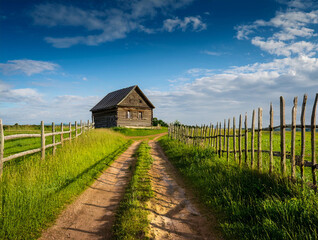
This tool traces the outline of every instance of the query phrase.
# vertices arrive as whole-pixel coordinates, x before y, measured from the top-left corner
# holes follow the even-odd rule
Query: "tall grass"
[[[146,142],[142,142],[139,148],[136,153],[137,160],[133,176],[127,188],[125,193],[124,198],[121,202],[116,215],[116,221],[113,230],[113,235],[114,239],[148,239],[149,221],[147,217],[149,213],[145,208],[146,207],[146,203],[153,195],[153,191],[151,185],[150,177],[148,173],[151,167],[153,160],[150,154],[150,148]]]
[[[180,171],[184,177],[197,193],[201,202],[209,208],[218,211],[219,221],[225,235],[229,239],[318,239],[318,197],[313,191],[305,187],[303,190],[299,187],[283,179],[263,173],[259,173],[246,168],[240,168],[237,163],[233,162],[227,163],[226,158],[218,158],[215,153],[211,148],[192,147],[164,137],[160,141],[161,145],[171,161]]]
[[[33,155],[24,159],[18,159],[14,161],[10,161],[5,164],[3,176],[0,183],[0,239],[34,239],[40,236],[41,230],[49,226],[67,204],[73,201],[106,167],[122,152],[127,148],[130,142],[121,135],[108,130],[95,130],[84,135],[71,142],[65,142],[64,147],[58,149],[55,156],[48,154],[45,160],[41,161],[39,155]]]

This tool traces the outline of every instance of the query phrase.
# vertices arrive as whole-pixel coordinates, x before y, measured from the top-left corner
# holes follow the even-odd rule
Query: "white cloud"
[[[0,63],[0,69],[6,74],[10,74],[23,73],[29,76],[40,73],[46,71],[52,71],[56,70],[59,66],[59,65],[54,63],[42,61],[28,60],[10,60],[6,62],[8,63]]]
[[[166,12],[170,12],[174,10],[185,6],[192,2],[192,0],[180,0],[182,1],[168,0],[164,1],[158,0],[141,0],[137,1],[119,2],[122,5],[115,8],[104,10],[84,10],[77,7],[58,4],[51,4],[49,3],[37,5],[31,15],[35,24],[50,27],[60,26],[81,27],[90,31],[101,32],[88,35],[85,34],[77,36],[59,37],[45,37],[45,41],[58,48],[67,48],[74,45],[83,44],[93,46],[119,39],[125,38],[127,34],[133,31],[139,31],[147,33],[153,33],[160,30],[146,27],[144,23],[159,14],[165,15]],[[182,29],[190,28],[196,31],[202,30],[206,28],[205,24],[201,21],[199,17],[186,17],[183,22],[177,25]]]
[[[165,30],[169,32],[172,32],[178,29],[182,29],[180,30],[185,31],[188,29],[192,29],[194,31],[201,31],[206,29],[206,24],[201,21],[201,17],[199,16],[195,16],[197,17],[189,16],[191,17],[186,17],[182,20],[177,17],[173,19],[166,19],[163,24],[163,30]]]
[[[82,79],[83,81],[87,81],[88,80],[87,77],[83,77]]]

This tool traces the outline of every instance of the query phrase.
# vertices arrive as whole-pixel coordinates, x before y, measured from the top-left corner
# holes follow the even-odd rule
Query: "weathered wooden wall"
[[[152,126],[152,110],[150,109],[141,108],[133,107],[119,107],[118,110],[118,115],[117,126],[129,126],[144,127],[148,127]],[[127,113],[128,109],[131,113],[131,118],[127,118]],[[142,112],[142,119],[138,119],[138,112]]]
[[[113,110],[107,110],[93,113],[93,115],[95,123],[95,128],[106,128],[117,126],[117,120],[116,116],[117,110],[115,109],[111,109]]]

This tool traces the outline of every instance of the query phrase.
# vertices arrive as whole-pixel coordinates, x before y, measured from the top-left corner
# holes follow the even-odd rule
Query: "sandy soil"
[[[78,197],[76,201],[67,208],[59,217],[54,225],[43,233],[40,239],[44,240],[53,239],[109,239],[111,236],[111,229],[115,219],[115,212],[120,201],[124,194],[125,188],[131,176],[130,166],[134,160],[132,156],[135,151],[138,147],[140,142],[134,142],[109,168],[105,170],[99,178],[82,194]]]
[[[150,234],[153,239],[171,239],[175,240],[182,239],[222,239],[221,235],[216,227],[218,222],[209,214],[209,218],[201,214],[198,206],[193,201],[192,195],[189,190],[185,190],[184,185],[180,177],[163,152],[157,141],[150,141],[149,144],[152,148],[152,154],[154,161],[150,174],[152,177],[152,186],[155,192],[155,198],[152,199],[148,205],[150,212],[149,218],[151,222],[151,230]]]

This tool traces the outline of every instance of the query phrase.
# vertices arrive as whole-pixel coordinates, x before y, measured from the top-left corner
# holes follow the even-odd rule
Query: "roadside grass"
[[[35,239],[39,237],[42,230],[50,226],[64,208],[70,203],[100,175],[103,170],[107,168],[114,159],[128,147],[131,143],[120,134],[107,130],[93,130],[69,142],[65,142],[63,147],[57,149],[55,157],[48,153],[44,161],[40,161],[40,153],[7,162],[4,165],[4,173],[0,182],[0,239]]]
[[[140,128],[135,129],[133,128],[115,127],[114,126],[113,130],[121,133],[125,135],[126,136],[144,136],[157,134],[166,132],[168,131],[167,127],[161,127],[160,129],[156,129]]]
[[[225,236],[229,239],[318,239],[318,197],[314,192],[307,187],[303,189],[298,185],[293,184],[279,177],[257,172],[245,167],[240,168],[236,162],[232,161],[228,164],[225,156],[219,158],[211,148],[207,148],[188,146],[177,141],[168,139],[168,137],[164,137],[159,141],[169,159],[181,173],[189,184],[198,195],[200,201],[207,207],[217,212],[220,225],[223,230]]]
[[[152,190],[150,177],[148,173],[151,167],[153,160],[150,154],[150,148],[146,142],[142,142],[139,147],[137,151],[135,156],[137,159],[135,167],[132,178],[127,188],[123,199],[120,204],[116,214],[116,221],[113,228],[113,239],[149,239],[148,235],[149,227],[149,221],[147,217],[149,213],[146,209],[146,202],[155,195]]]

